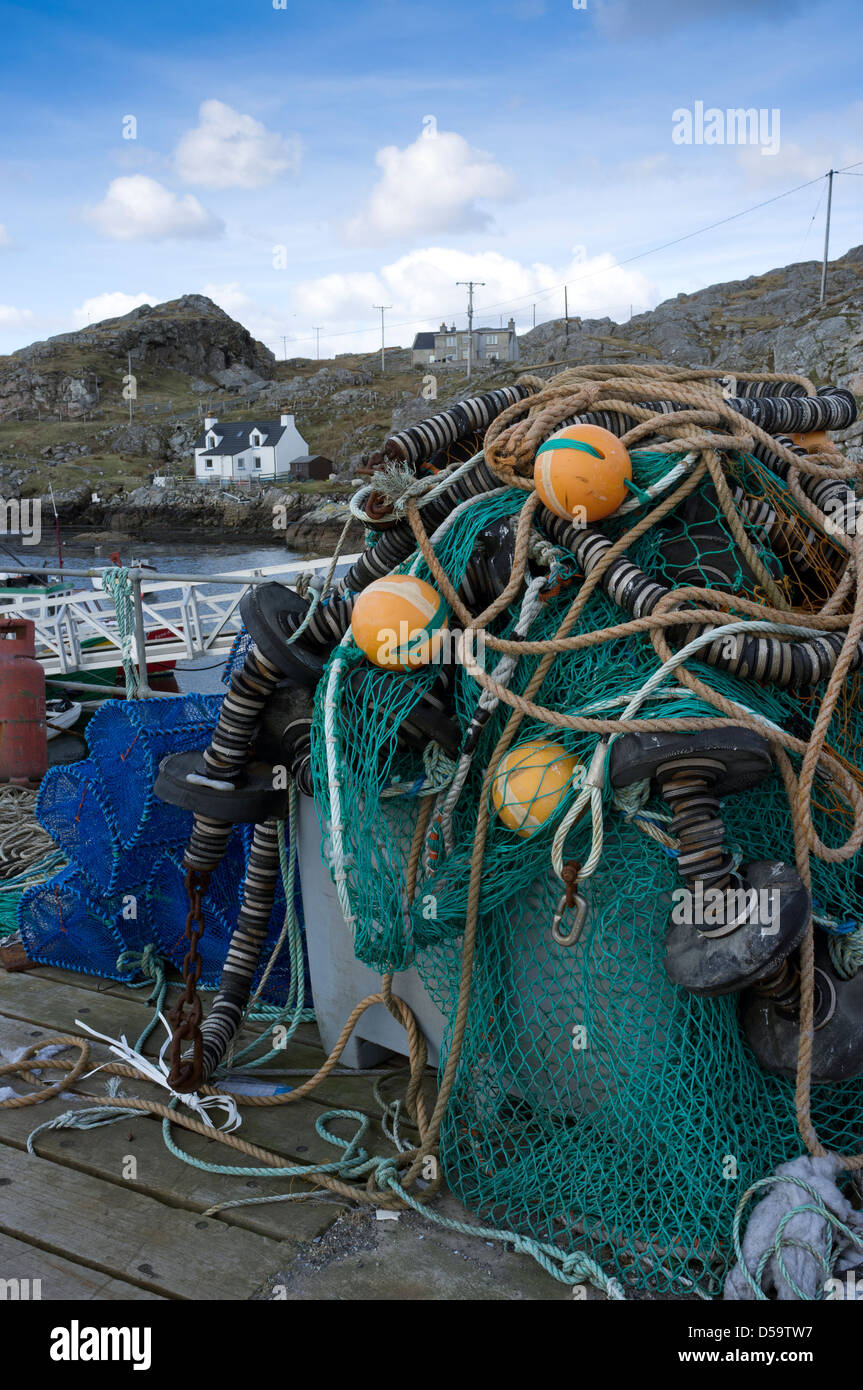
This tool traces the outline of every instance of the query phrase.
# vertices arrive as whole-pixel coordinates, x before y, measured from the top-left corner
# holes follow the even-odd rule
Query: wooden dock
[[[330,1196],[235,1208],[204,1216],[213,1204],[275,1192],[321,1192],[300,1181],[211,1174],[180,1161],[165,1147],[160,1119],[131,1112],[120,1122],[98,1128],[46,1130],[35,1139],[35,1154],[27,1154],[27,1136],[40,1125],[68,1111],[107,1102],[107,1077],[98,1071],[77,1081],[74,1091],[25,1108],[0,1109],[0,1280],[39,1280],[42,1299],[100,1300],[395,1299],[571,1299],[571,1291],[547,1276],[530,1259],[490,1243],[441,1230],[411,1212],[392,1222]],[[0,1048],[5,1056],[61,1033],[81,1034],[76,1019],[113,1038],[123,1034],[133,1044],[153,1014],[144,991],[48,967],[24,973],[0,973]],[[314,1123],[327,1110],[348,1107],[379,1116],[373,1093],[376,1074],[331,1075],[310,1097],[282,1107],[243,1107],[242,1136],[299,1163],[332,1162],[338,1151],[320,1137]],[[313,1071],[324,1059],[315,1027],[303,1024],[273,1067]],[[251,1162],[223,1145],[174,1126],[174,1142],[192,1155],[222,1165]],[[165,1101],[166,1092],[148,1082],[123,1079],[120,1094]],[[382,1065],[388,1098],[404,1093],[404,1062]],[[369,1153],[394,1153],[377,1122],[364,1143]],[[472,1219],[452,1197],[444,1196],[442,1210],[465,1221]],[[344,1139],[352,1136],[355,1123],[339,1117],[331,1125]],[[112,1059],[105,1046],[92,1042],[94,1066]],[[160,1027],[147,1046],[154,1056],[164,1035]],[[24,1095],[31,1087],[17,1077],[13,1088]],[[428,1073],[428,1096],[434,1097],[434,1076]]]

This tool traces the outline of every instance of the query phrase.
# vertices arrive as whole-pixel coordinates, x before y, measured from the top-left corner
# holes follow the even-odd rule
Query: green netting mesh
[[[624,1282],[668,1292],[717,1292],[729,1262],[733,1211],[744,1188],[800,1152],[792,1084],[761,1070],[738,1028],[736,998],[700,999],[671,985],[662,965],[672,890],[680,884],[672,852],[646,833],[638,812],[615,805],[607,786],[603,795],[605,836],[600,868],[583,886],[589,912],[576,947],[559,948],[549,931],[562,886],[551,870],[550,851],[566,802],[528,839],[492,814],[483,863],[482,890],[467,1030],[440,1141],[446,1183],[481,1219],[604,1258]],[[325,833],[329,830],[333,764],[338,771],[345,885],[355,919],[355,949],[360,960],[384,972],[415,964],[451,1026],[458,997],[464,925],[477,809],[485,768],[511,711],[501,705],[485,728],[452,820],[453,849],[420,869],[413,903],[407,901],[405,871],[423,788],[447,772],[398,747],[394,729],[436,677],[434,669],[409,678],[375,671],[348,641],[338,653],[339,679],[320,682],[313,738],[315,777]],[[738,552],[709,483],[634,548],[630,557],[655,576],[758,595],[759,584]],[[782,482],[754,460],[740,455],[728,479],[747,494],[743,523],[768,575],[816,603],[833,563],[832,545],[800,547],[802,519]],[[660,664],[646,635],[559,656],[541,691],[542,704],[567,713],[617,712]],[[776,774],[755,790],[724,803],[728,845],[742,859],[795,859],[790,817],[782,782]],[[818,698],[754,685],[692,660],[688,667],[718,691],[806,740],[811,730]],[[515,490],[475,502],[434,543],[451,581],[457,586],[483,527],[520,509],[525,495]],[[824,1145],[849,1152],[863,1131],[863,1079],[813,1090],[813,1118]],[[813,860],[815,910],[840,921],[863,914],[859,873],[853,861],[830,865]],[[852,766],[863,740],[859,677],[852,678],[835,713],[827,742]],[[571,557],[561,556],[558,576],[564,587],[543,603],[528,635],[536,640],[554,636],[579,587]],[[816,782],[815,828],[829,844],[843,842],[851,817],[833,788]],[[670,679],[638,712],[645,717],[716,714]],[[524,719],[516,739],[552,738],[589,766],[598,738]],[[626,617],[602,592],[595,592],[574,631],[588,632]],[[455,668],[455,709],[465,732],[482,692],[461,667]],[[636,455],[635,483],[646,489],[679,460],[642,451]],[[565,855],[584,862],[590,843],[589,816],[567,836]],[[520,598],[491,627],[497,636],[510,635],[520,614]],[[539,657],[519,661],[510,688],[523,692]],[[430,577],[416,556],[404,567]],[[344,675],[359,668],[364,678],[350,686]],[[662,815],[663,803],[651,801],[646,812]],[[615,520],[604,528],[612,537],[624,526]],[[678,577],[689,566],[699,577]]]

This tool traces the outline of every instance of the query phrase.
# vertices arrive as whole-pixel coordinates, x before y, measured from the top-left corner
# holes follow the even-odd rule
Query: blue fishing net
[[[18,921],[30,959],[118,980],[131,978],[129,968],[118,969],[117,959],[124,950],[139,953],[151,943],[178,969],[188,948],[184,933],[188,907],[182,858],[192,825],[192,813],[159,801],[152,791],[160,760],[170,753],[207,747],[223,697],[193,695],[175,699],[110,702],[93,718],[86,732],[90,756],[78,763],[51,768],[40,786],[36,817],[71,862],[68,869],[23,895],[18,907]],[[237,827],[224,861],[214,875],[205,903],[205,931],[201,946],[203,989],[217,987],[238,912],[254,827]],[[290,961],[287,949],[278,959],[267,980],[263,997],[276,1004],[286,999],[290,982]],[[280,883],[262,959],[265,963],[279,936],[285,916],[285,897]],[[294,902],[302,924],[300,888],[297,880]]]
[[[107,702],[88,724],[86,735],[91,759],[96,764],[124,849],[143,843],[182,840],[192,826],[190,813],[157,799],[153,789],[160,761],[170,753],[206,748],[223,697],[193,695],[174,699]]]
[[[150,857],[145,846],[124,852],[118,827],[95,762],[87,759],[78,763],[50,768],[43,780],[36,803],[36,818],[88,883],[95,894],[109,896],[121,891],[125,884],[146,880]]]
[[[137,972],[133,965],[121,970],[117,961],[125,951],[142,951],[147,934],[146,925],[139,915],[139,904],[143,904],[143,889],[123,895],[99,897],[84,877],[71,865],[48,881],[31,887],[23,893],[19,906],[19,927],[28,958],[39,963],[126,982],[133,980]]]

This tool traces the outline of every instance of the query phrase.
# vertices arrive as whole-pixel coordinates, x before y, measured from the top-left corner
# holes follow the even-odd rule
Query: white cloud
[[[182,136],[174,152],[174,166],[180,177],[187,183],[212,188],[256,188],[270,183],[284,172],[298,170],[303,146],[297,135],[283,136],[267,130],[262,123],[218,100],[203,101],[199,110],[199,125]]]
[[[220,235],[224,228],[224,222],[206,209],[192,194],[180,196],[148,176],[138,174],[116,178],[112,181],[102,202],[86,210],[85,215],[105,236],[119,241],[156,240],[171,238],[206,238]]]
[[[119,291],[103,293],[85,300],[83,304],[73,310],[73,318],[77,324],[82,326],[91,323],[97,323],[103,320],[123,316],[140,305],[157,303],[157,297],[143,292],[134,295]]]
[[[0,249],[3,249],[11,247],[13,243],[5,224],[0,224]]]
[[[389,145],[379,150],[375,160],[383,173],[362,210],[347,222],[344,230],[347,240],[355,244],[381,244],[414,236],[445,232],[482,231],[491,225],[491,216],[478,205],[478,200],[499,200],[513,195],[514,178],[487,153],[474,148],[455,132],[429,131],[404,149]]]
[[[34,317],[33,311],[26,309],[19,309],[13,306],[0,304],[0,325],[7,326],[15,326],[30,322]]]
[[[514,315],[521,332],[530,326],[532,296],[536,296],[538,322],[563,315],[563,282],[569,283],[569,314],[584,317],[628,318],[631,304],[638,310],[653,306],[658,298],[650,281],[639,271],[616,266],[609,252],[588,259],[581,248],[575,248],[569,262],[557,267],[540,262],[525,264],[496,252],[469,253],[442,247],[429,247],[411,252],[375,272],[334,274],[294,286],[295,305],[302,321],[323,324],[333,334],[365,320],[372,329],[375,303],[392,303],[386,319],[393,327],[387,333],[388,342],[409,342],[415,329],[436,327],[443,318],[464,322],[464,291],[457,288],[456,281],[472,279],[486,282],[477,292],[475,324],[495,327],[500,316]],[[348,350],[350,343],[340,339],[334,350]],[[368,347],[368,336],[361,343]]]

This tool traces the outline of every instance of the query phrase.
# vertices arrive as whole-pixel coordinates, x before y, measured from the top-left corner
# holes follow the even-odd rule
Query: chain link
[[[171,1012],[170,1019],[173,1029],[170,1054],[171,1066],[168,1079],[170,1085],[177,1093],[190,1093],[198,1090],[203,1080],[203,1040],[201,1031],[202,1007],[197,988],[202,966],[198,951],[198,945],[204,930],[204,922],[202,900],[209,886],[210,874],[207,870],[191,869],[186,874],[185,883],[189,905],[185,931],[189,944],[183,963],[184,992]],[[192,1056],[182,1057],[183,1045],[192,1042]]]

